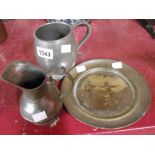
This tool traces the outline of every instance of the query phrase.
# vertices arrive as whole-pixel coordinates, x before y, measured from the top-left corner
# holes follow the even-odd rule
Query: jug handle
[[[70,91],[72,91],[73,85],[71,85],[69,89],[71,90],[64,92],[66,93],[60,94],[60,98],[61,102],[64,102],[64,97],[69,95]],[[70,79],[69,78],[69,80],[70,80]],[[72,82],[72,84],[73,84],[73,83]]]
[[[65,67],[61,66],[61,68],[63,71],[64,77],[68,78],[71,82],[73,87],[74,83],[74,80],[71,74],[66,71]],[[48,75],[47,76],[48,80],[49,78],[49,82],[48,83],[54,84],[57,82],[55,81],[57,80],[53,79],[51,74],[50,74]]]
[[[68,80],[71,82],[71,86],[70,89],[73,88],[74,82],[74,80],[72,76],[68,73],[66,73],[65,77],[69,79]],[[56,86],[56,82],[51,76],[47,78],[50,80],[48,81],[46,81],[46,83],[52,85]],[[69,91],[62,94],[61,93],[59,97],[61,102],[63,102],[63,98],[68,95],[71,90]]]
[[[63,67],[65,73],[65,77],[68,78],[69,81],[70,79],[71,85],[70,89],[73,88],[74,84],[74,79],[70,73],[66,72],[65,68]],[[68,95],[71,90],[69,91],[64,93],[60,95],[60,99],[62,103],[63,102],[63,98]]]
[[[74,79],[70,73],[66,71],[65,67],[61,66],[62,69],[64,73],[64,76],[70,80],[72,84],[73,87],[74,84]]]
[[[64,75],[67,79],[68,77],[68,79],[71,83],[71,89],[74,85],[74,79],[71,74],[66,71],[65,67],[61,66],[62,71],[63,69]],[[52,85],[56,86],[56,80],[53,79],[52,76],[48,76],[48,80],[50,81],[46,81],[46,83]],[[60,99],[62,103],[63,101],[63,97],[69,94],[67,93],[69,92],[64,92],[66,93],[60,94]]]
[[[82,39],[78,44],[77,47],[78,45],[78,49],[84,44],[89,37],[91,33],[91,27],[89,23],[87,22],[82,21],[80,22],[79,22],[73,25],[73,29],[81,25],[82,25],[86,26],[87,30],[85,35]]]

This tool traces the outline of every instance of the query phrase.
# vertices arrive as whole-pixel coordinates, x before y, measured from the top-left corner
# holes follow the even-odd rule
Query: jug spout
[[[16,61],[12,63],[11,63],[7,66],[2,74],[2,79],[7,82],[14,85],[19,88],[24,89],[30,90],[36,88],[42,84],[44,82],[45,78],[46,77],[44,72],[39,68],[35,66],[28,62],[22,61]]]

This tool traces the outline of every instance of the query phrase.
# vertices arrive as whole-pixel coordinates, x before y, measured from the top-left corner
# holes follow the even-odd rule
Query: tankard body
[[[89,23],[85,22],[81,22],[73,26],[65,23],[57,22],[55,23],[50,23],[40,26],[35,32],[35,54],[38,64],[47,72],[53,74],[60,74],[61,70],[61,67],[64,67],[67,71],[74,66],[76,59],[78,49],[80,48],[82,44],[86,41],[89,36],[91,32],[90,26]],[[80,25],[84,25],[87,27],[87,31],[84,37],[80,42],[80,44],[76,43],[75,38],[73,33],[73,29]]]

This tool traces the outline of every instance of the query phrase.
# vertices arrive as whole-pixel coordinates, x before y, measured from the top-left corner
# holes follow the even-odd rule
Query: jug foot
[[[60,120],[58,116],[57,120],[56,118],[52,124],[50,124],[50,127],[55,127],[59,121]]]

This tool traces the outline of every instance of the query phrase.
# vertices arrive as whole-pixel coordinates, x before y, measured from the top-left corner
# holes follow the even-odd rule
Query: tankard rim
[[[66,24],[68,23],[60,22],[54,22],[52,23],[46,23],[42,25],[41,25],[35,30],[34,35],[35,41],[38,40],[42,42],[47,42],[48,43],[52,42],[56,42],[64,40],[72,33],[72,25]],[[45,40],[38,37],[36,33],[39,32],[37,31],[44,27],[48,25],[56,25],[54,24],[59,24],[63,25],[68,26],[69,30],[69,32],[67,33],[68,34],[63,37],[59,39],[53,40]]]

